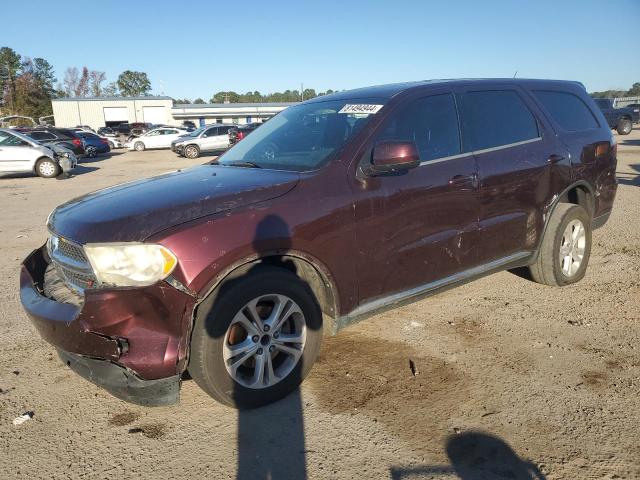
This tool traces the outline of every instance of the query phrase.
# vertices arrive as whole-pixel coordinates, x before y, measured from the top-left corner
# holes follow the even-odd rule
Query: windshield
[[[258,167],[298,171],[314,170],[322,166],[367,124],[384,103],[383,99],[355,99],[335,101],[316,102],[289,107],[258,128],[223,155],[217,162],[222,165],[229,165],[247,163]]]
[[[212,125],[206,125],[208,126],[201,127],[187,134],[186,134],[182,136],[191,137],[196,137],[200,135],[203,131],[211,126]]]

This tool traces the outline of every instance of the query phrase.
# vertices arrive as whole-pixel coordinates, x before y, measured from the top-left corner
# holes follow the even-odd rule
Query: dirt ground
[[[142,408],[122,402],[75,375],[60,363],[52,348],[40,339],[21,308],[18,296],[19,263],[46,239],[45,219],[54,206],[80,194],[121,182],[203,162],[176,158],[171,152],[126,152],[83,164],[75,178],[59,181],[28,177],[0,178],[0,478],[213,478],[448,479],[535,478],[558,479],[640,479],[640,129],[619,139],[619,191],[610,223],[594,233],[594,246],[586,278],[577,285],[560,289],[540,286],[506,271],[360,323],[325,341],[320,360],[297,394],[266,408],[240,413],[215,403],[190,380],[183,383],[181,405],[162,408]],[[34,411],[35,417],[16,427],[11,421],[26,411]]]

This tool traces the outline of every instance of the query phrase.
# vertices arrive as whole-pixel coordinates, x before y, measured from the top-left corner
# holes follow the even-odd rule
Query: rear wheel
[[[196,145],[189,145],[185,147],[184,151],[184,155],[188,158],[193,159],[198,158],[200,154],[200,150],[198,146]]]
[[[95,158],[97,155],[97,151],[95,147],[93,146],[87,146],[85,150],[87,157],[91,158]]]
[[[309,286],[288,270],[272,267],[265,267],[237,279],[231,280],[216,291],[201,306],[192,336],[189,372],[201,388],[221,403],[239,408],[253,408],[273,402],[287,395],[296,389],[310,370],[318,355],[322,337],[322,318],[319,306]]]
[[[557,205],[549,221],[536,262],[529,267],[532,278],[537,282],[553,286],[562,286],[578,282],[584,277],[590,256],[591,246],[591,218],[583,207],[572,204],[562,203]]]
[[[618,123],[617,127],[616,128],[617,133],[621,135],[627,135],[631,133],[632,129],[632,123],[630,119],[626,118],[622,118]]]
[[[58,164],[52,160],[46,157],[37,161],[35,169],[37,174],[42,177],[47,178],[53,178],[57,176],[60,172],[60,168]]]
[[[134,143],[134,149],[137,151],[141,151],[145,150],[145,146],[143,142],[139,141],[138,141]]]

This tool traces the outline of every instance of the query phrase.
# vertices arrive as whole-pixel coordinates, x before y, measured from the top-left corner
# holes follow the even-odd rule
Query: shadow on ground
[[[462,480],[499,480],[503,479],[518,480],[542,480],[546,478],[536,465],[525,459],[520,458],[504,440],[490,434],[481,432],[466,432],[449,437],[446,443],[446,452],[450,462],[450,466],[440,465],[417,467],[392,467],[390,471],[392,480],[406,480],[422,478],[457,477]]]
[[[640,164],[633,164],[628,167],[632,171],[617,171],[616,174],[618,183],[623,185],[640,186]]]

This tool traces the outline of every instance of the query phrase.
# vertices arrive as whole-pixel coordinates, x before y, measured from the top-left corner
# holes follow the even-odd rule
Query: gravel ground
[[[576,285],[559,289],[541,286],[506,271],[360,323],[325,341],[320,359],[299,392],[272,406],[240,413],[212,402],[192,381],[184,382],[180,406],[150,409],[125,404],[73,374],[59,362],[52,348],[41,340],[23,312],[18,299],[19,262],[46,239],[45,218],[57,204],[83,193],[121,182],[203,162],[176,158],[171,152],[127,152],[85,163],[74,178],[59,181],[28,177],[1,178],[0,272],[0,478],[208,478],[217,479],[236,478],[435,479],[545,478],[550,479],[640,478],[640,229],[637,218],[640,207],[640,130],[619,139],[618,198],[609,224],[594,233],[594,247],[586,279]],[[36,415],[18,427],[11,421],[27,410]]]

